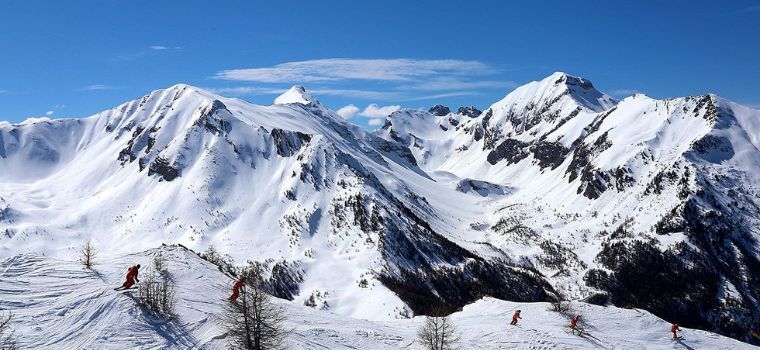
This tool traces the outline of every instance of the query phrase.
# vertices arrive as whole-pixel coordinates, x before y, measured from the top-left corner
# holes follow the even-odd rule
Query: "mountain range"
[[[637,94],[618,101],[596,89],[589,80],[559,72],[520,87],[482,111],[470,106],[453,111],[438,104],[428,111],[406,108],[390,114],[381,128],[370,132],[343,119],[297,85],[264,107],[180,83],[84,119],[29,120],[19,124],[0,123],[0,258],[30,253],[73,259],[82,243],[90,238],[105,255],[128,254],[175,242],[200,252],[214,244],[233,264],[255,259],[268,266],[273,295],[349,317],[386,320],[443,311],[454,312],[484,297],[520,302],[548,301],[559,296],[594,304],[644,309],[668,321],[716,332],[750,343],[760,321],[760,112],[711,94],[660,100]]]

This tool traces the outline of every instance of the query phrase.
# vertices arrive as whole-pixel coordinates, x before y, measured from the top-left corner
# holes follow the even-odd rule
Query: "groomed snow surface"
[[[230,291],[232,279],[218,270],[215,266],[182,247],[165,246],[139,253],[119,256],[99,256],[94,270],[86,270],[76,262],[53,259],[33,254],[19,255],[0,261],[0,309],[9,310],[15,314],[13,325],[21,349],[228,349],[224,331],[218,320],[221,308]],[[569,334],[568,316],[551,312],[547,303],[516,303],[487,298],[465,307],[463,311],[454,314],[453,319],[462,338],[461,349],[751,349],[751,345],[705,331],[683,329],[684,340],[674,341],[670,339],[670,324],[645,311],[598,306],[577,302],[572,305],[573,313],[582,315],[584,329],[592,336],[582,337]],[[346,317],[277,299],[285,308],[288,318],[287,327],[293,329],[285,345],[289,349],[423,349],[415,340],[415,329],[425,321],[423,317],[377,322]],[[168,262],[168,269],[177,289],[177,317],[171,321],[161,320],[139,306],[135,289],[118,292],[111,289],[121,284],[127,267],[139,263],[143,266],[141,274],[145,274],[152,258],[160,251]],[[522,318],[518,326],[508,326],[515,309],[522,309]]]

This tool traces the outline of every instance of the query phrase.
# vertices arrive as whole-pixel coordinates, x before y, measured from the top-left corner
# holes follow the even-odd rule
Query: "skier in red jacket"
[[[233,290],[232,294],[229,298],[230,301],[234,302],[238,298],[240,289],[243,285],[245,281],[245,279],[241,274],[235,282],[233,286]]]
[[[677,331],[681,331],[678,325],[679,324],[673,323],[671,327],[671,331],[673,335],[673,340],[679,339],[678,338]]]
[[[121,287],[116,288],[115,290],[124,289],[128,289],[136,283],[134,282],[139,282],[138,275],[140,264],[139,264],[129,267],[126,277],[126,280]]]
[[[518,319],[521,319],[520,315],[521,311],[522,310],[516,310],[512,318],[511,325],[517,325]]]
[[[576,315],[572,317],[571,317],[570,321],[571,325],[571,333],[574,334],[577,329],[579,334],[582,332],[577,328],[577,323],[580,319],[581,317],[580,315]]]

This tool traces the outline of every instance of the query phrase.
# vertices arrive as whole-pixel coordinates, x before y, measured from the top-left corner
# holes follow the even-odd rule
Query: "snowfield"
[[[226,349],[225,334],[218,321],[222,304],[226,302],[233,280],[193,252],[179,246],[166,246],[134,254],[98,257],[99,263],[91,272],[75,262],[55,259],[33,254],[22,254],[0,261],[0,308],[12,311],[17,316],[13,324],[22,349]],[[592,337],[581,337],[569,334],[568,316],[548,311],[549,303],[516,303],[487,298],[467,306],[452,316],[462,338],[461,347],[467,349],[749,349],[753,346],[705,331],[686,329],[682,332],[684,339],[674,342],[670,339],[670,324],[642,310],[597,306],[579,302],[573,303],[574,312],[584,317],[583,326]],[[287,327],[293,330],[287,340],[287,349],[422,349],[415,340],[415,330],[423,321],[423,317],[377,322],[346,317],[280,300],[288,316]],[[160,320],[138,305],[135,289],[118,292],[111,290],[123,282],[123,276],[128,266],[141,262],[143,275],[153,256],[160,250],[168,262],[168,270],[177,287],[177,317],[170,321]],[[521,308],[523,317],[518,326],[508,326],[512,313]],[[363,301],[378,312],[384,312],[384,306],[371,299]]]

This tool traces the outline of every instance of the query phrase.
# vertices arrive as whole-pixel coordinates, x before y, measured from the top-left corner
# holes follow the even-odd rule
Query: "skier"
[[[679,339],[678,334],[677,336],[677,331],[680,331],[680,329],[677,323],[673,323],[671,327],[671,331],[673,335],[673,340],[675,340]]]
[[[233,286],[233,290],[232,294],[229,298],[230,301],[235,302],[239,295],[239,291],[242,286],[243,286],[245,279],[241,274],[235,282]]]
[[[128,271],[126,276],[126,280],[121,287],[114,288],[116,289],[114,290],[124,289],[128,289],[137,282],[139,282],[138,275],[140,264],[138,264],[128,268]]]
[[[516,310],[512,318],[511,325],[517,325],[518,319],[521,319],[520,315],[521,311],[522,310]]]
[[[582,331],[577,328],[577,323],[580,319],[581,317],[580,315],[576,315],[570,318],[571,325],[571,333],[574,334],[577,329],[580,336],[581,332]]]

